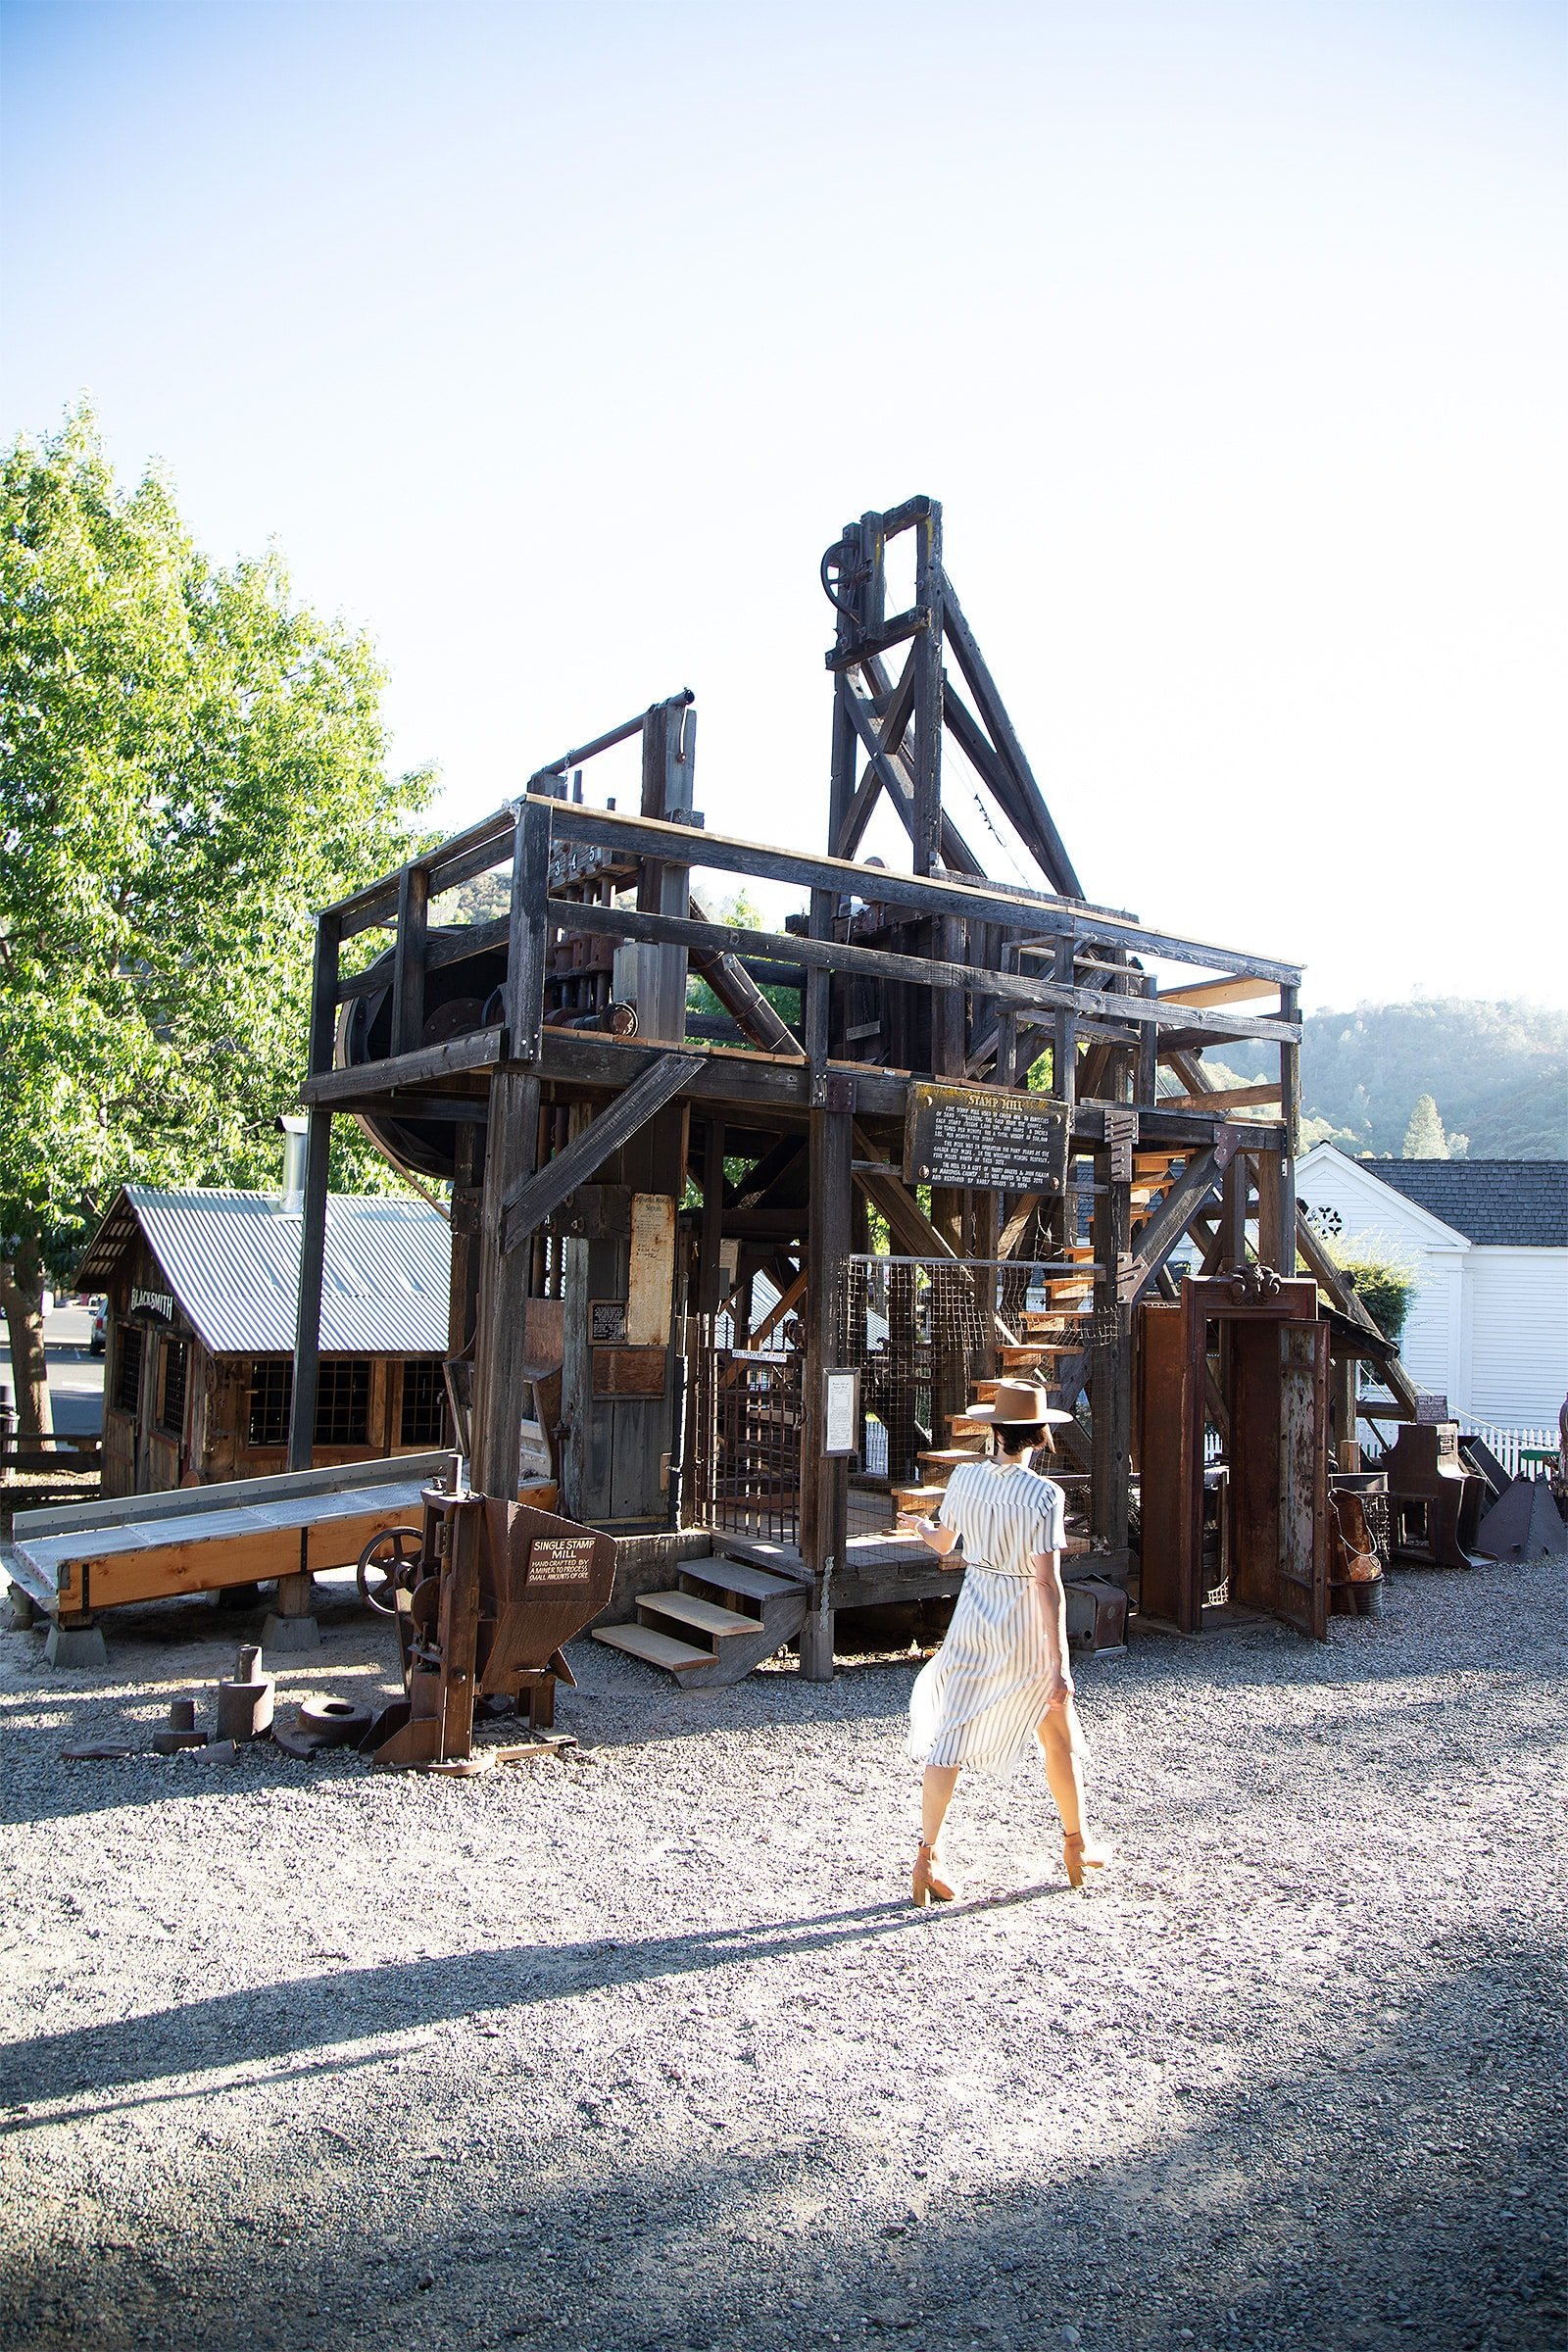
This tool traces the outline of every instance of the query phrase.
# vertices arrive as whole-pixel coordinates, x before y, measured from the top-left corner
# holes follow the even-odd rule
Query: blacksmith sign
[[[906,1183],[1015,1192],[1060,1193],[1065,1181],[1069,1127],[1066,1107],[1026,1093],[1006,1093],[921,1083],[910,1086],[906,1118],[905,1176]]]

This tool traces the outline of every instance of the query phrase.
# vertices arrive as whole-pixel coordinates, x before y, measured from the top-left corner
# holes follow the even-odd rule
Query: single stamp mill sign
[[[1064,1182],[1068,1118],[1063,1106],[1031,1095],[919,1083],[910,1087],[906,1117],[905,1170],[906,1182],[1021,1192],[1056,1192]]]

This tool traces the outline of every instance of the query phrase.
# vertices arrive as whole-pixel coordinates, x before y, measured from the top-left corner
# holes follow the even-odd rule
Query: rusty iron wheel
[[[396,1616],[399,1605],[398,1593],[411,1592],[416,1582],[422,1543],[420,1530],[402,1526],[381,1532],[363,1547],[356,1570],[358,1590],[365,1604],[377,1613]]]

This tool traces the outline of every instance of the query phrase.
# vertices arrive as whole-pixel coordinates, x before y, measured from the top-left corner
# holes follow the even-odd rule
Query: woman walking
[[[968,1406],[966,1418],[991,1421],[998,1452],[955,1468],[935,1517],[910,1520],[928,1546],[944,1557],[962,1542],[966,1573],[945,1642],[918,1676],[910,1698],[910,1750],[924,1765],[921,1835],[911,1884],[914,1904],[952,1900],[955,1889],[941,1878],[936,1847],[960,1768],[1004,1772],[1038,1744],[1064,1834],[1063,1859],[1070,1885],[1081,1886],[1085,1867],[1102,1867],[1106,1856],[1086,1843],[1081,1761],[1083,1750],[1067,1659],[1064,1593],[1058,1565],[1065,1535],[1062,1489],[1029,1467],[1032,1451],[1049,1442],[1049,1427],[1071,1417],[1048,1405],[1044,1390],[1025,1382],[1001,1381],[993,1403]]]

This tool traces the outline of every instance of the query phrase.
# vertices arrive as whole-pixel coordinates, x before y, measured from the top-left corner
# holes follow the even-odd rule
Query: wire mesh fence
[[[883,1526],[892,1528],[896,1491],[941,1481],[941,1467],[921,1458],[954,1447],[953,1419],[962,1416],[977,1382],[1006,1370],[1055,1386],[1062,1358],[1083,1346],[1091,1295],[1091,1269],[1073,1263],[857,1254],[846,1262],[839,1303],[838,1361],[861,1374],[862,1440],[856,1483],[861,1497],[857,1515],[864,1525],[880,1508]],[[1032,1363],[1015,1360],[1027,1349]]]

